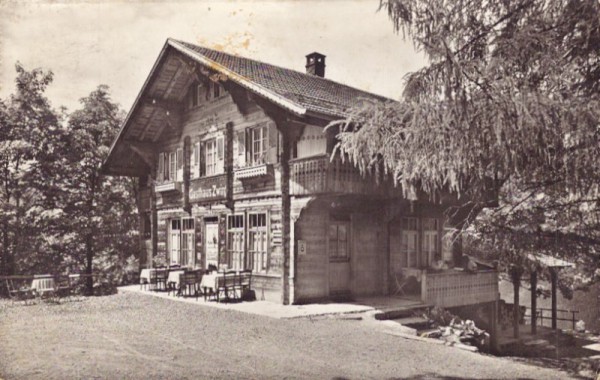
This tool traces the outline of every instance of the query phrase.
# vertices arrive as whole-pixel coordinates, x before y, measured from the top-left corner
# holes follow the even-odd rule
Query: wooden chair
[[[216,294],[217,302],[221,301],[220,295],[222,292],[225,297],[225,300],[230,301],[232,298],[236,300],[236,287],[238,287],[238,276],[235,270],[229,270],[217,278],[217,285]]]
[[[186,291],[188,296],[193,295],[198,299],[198,287],[199,282],[197,273],[194,271],[188,271],[180,275],[179,286],[177,293],[178,296],[185,296]]]
[[[163,268],[159,269],[156,269],[156,271],[154,271],[155,282],[156,288],[155,290],[161,290],[160,287],[163,290],[168,290],[167,288],[168,270]]]
[[[249,298],[248,294],[249,295],[251,291],[252,274],[252,270],[250,269],[246,269],[242,271],[241,271],[239,275],[240,298],[245,300]]]

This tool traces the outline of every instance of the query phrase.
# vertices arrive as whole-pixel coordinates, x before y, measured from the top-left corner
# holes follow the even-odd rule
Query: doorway
[[[218,229],[218,222],[215,220],[205,220],[205,251],[204,258],[205,256],[204,268],[208,268],[212,265],[218,269]]]

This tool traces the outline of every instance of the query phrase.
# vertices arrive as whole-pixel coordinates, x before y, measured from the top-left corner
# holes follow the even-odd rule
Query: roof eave
[[[143,85],[127,115],[114,141],[110,148],[107,156],[101,166],[100,171],[107,174],[111,171],[106,168],[109,163],[110,158],[113,153],[116,146],[122,139],[129,125],[130,121],[139,105],[141,101],[142,96],[146,91],[159,65],[166,53],[167,49],[169,45],[169,40],[167,40],[163,46],[163,47]]]

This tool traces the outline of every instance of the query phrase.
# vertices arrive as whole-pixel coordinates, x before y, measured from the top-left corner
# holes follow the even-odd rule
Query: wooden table
[[[142,269],[140,273],[140,284],[148,284],[150,283],[151,273],[156,271],[156,269],[154,268],[145,268],[147,269]]]
[[[167,288],[169,291],[178,289],[179,287],[180,279],[180,275],[184,274],[186,270],[171,270],[173,271],[169,271],[167,279]]]

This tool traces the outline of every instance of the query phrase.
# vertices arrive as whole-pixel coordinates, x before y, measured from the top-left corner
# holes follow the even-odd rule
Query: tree
[[[1,240],[0,272],[4,274],[12,274],[18,269],[27,268],[35,264],[29,258],[38,253],[43,259],[52,261],[40,248],[43,243],[37,221],[42,217],[43,206],[47,206],[45,201],[51,198],[43,189],[48,189],[47,174],[53,170],[52,166],[53,158],[56,154],[55,143],[61,136],[60,114],[53,110],[44,94],[47,87],[52,81],[53,76],[52,72],[39,69],[28,71],[17,62],[16,92],[5,102],[0,102],[0,211]]]
[[[64,242],[72,265],[85,267],[85,271],[89,276],[87,280],[87,292],[92,293],[94,266],[95,261],[100,267],[100,271],[114,275],[115,266],[122,266],[128,257],[137,254],[137,215],[131,194],[137,183],[128,179],[107,177],[100,174],[99,169],[121,124],[122,116],[117,104],[111,102],[107,86],[101,85],[86,98],[81,99],[83,108],[72,113],[68,121],[68,137],[65,141],[64,151],[66,155],[65,169],[61,172],[59,180],[62,184],[65,210],[68,219],[64,221],[64,230],[68,233]]]
[[[427,66],[407,76],[402,101],[367,104],[355,108],[349,117],[332,124],[340,128],[338,150],[364,172],[383,168],[402,188],[407,197],[414,197],[419,189],[433,197],[441,191],[460,194],[464,209],[472,211],[461,221],[471,240],[498,259],[519,272],[529,265],[527,258],[532,251],[566,257],[579,263],[578,269],[594,274],[600,250],[600,66],[600,3],[595,0],[520,0],[498,1],[474,0],[390,0],[380,2],[380,8],[387,11],[395,31],[412,40],[416,49],[423,52],[430,62]],[[475,217],[486,206],[490,190],[499,193],[499,207]]]
[[[527,0],[496,2],[483,1],[393,0],[380,3],[388,12],[395,29],[412,39],[417,49],[423,51],[429,59],[429,65],[407,76],[402,102],[373,103],[356,108],[347,119],[333,123],[341,127],[338,149],[364,171],[374,170],[381,165],[403,188],[408,197],[421,189],[431,195],[440,191],[453,191],[472,203],[483,202],[490,186],[509,189],[514,194],[522,193],[528,199],[543,195],[550,196],[563,210],[585,208],[597,214],[600,189],[600,75],[600,4],[596,1],[560,1]]]

